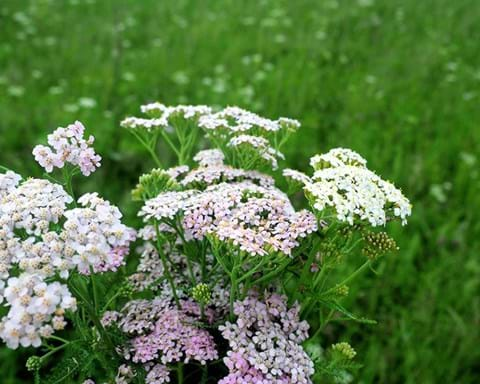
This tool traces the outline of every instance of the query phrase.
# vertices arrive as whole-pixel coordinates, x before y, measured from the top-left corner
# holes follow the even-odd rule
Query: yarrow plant
[[[207,106],[168,106],[156,102],[141,107],[144,117],[128,117],[121,123],[149,152],[156,167],[140,177],[131,194],[138,206],[139,229],[125,226],[120,209],[93,192],[75,198],[73,180],[76,175],[90,176],[100,165],[100,156],[94,152],[92,136],[85,138],[85,127],[78,121],[49,135],[46,144],[35,147],[32,154],[45,172],[45,179],[25,178],[9,170],[0,175],[0,298],[3,308],[0,323],[0,337],[9,348],[32,347],[39,351],[26,362],[37,383],[138,383],[303,384],[328,382],[347,383],[358,364],[355,350],[345,341],[336,340],[324,329],[334,321],[349,320],[370,324],[374,322],[351,313],[341,304],[353,279],[375,264],[380,257],[399,248],[384,228],[393,220],[405,224],[412,210],[409,202],[399,189],[367,168],[367,160],[349,149],[338,148],[311,158],[311,175],[290,169],[281,170],[289,188],[283,192],[278,171],[285,158],[281,151],[290,136],[301,126],[298,121],[284,117],[272,120],[234,106],[217,111]],[[159,155],[161,145],[171,149],[177,163],[165,166],[169,158]],[[346,273],[352,264],[358,267]]]

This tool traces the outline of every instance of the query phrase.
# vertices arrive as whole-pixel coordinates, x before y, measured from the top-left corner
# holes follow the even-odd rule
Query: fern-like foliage
[[[45,377],[40,377],[40,382],[43,384],[52,384],[71,383],[76,382],[73,378],[80,376],[86,376],[90,373],[95,356],[86,343],[71,343],[66,347],[62,357],[56,361],[54,366]]]

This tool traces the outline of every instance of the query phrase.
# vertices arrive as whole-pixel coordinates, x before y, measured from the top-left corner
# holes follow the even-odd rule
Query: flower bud
[[[332,345],[332,351],[339,357],[344,359],[351,360],[356,356],[356,351],[351,347],[349,343],[345,342],[341,342]]]
[[[28,358],[26,363],[26,367],[28,371],[38,371],[41,367],[42,363],[42,359],[38,356],[32,356]]]
[[[203,283],[199,283],[193,288],[192,292],[192,296],[195,301],[201,304],[209,304],[211,300],[211,291],[207,284]]]

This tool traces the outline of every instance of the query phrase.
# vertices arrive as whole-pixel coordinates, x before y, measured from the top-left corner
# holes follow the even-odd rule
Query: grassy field
[[[368,158],[370,167],[402,188],[414,205],[414,213],[408,227],[392,229],[402,250],[396,256],[380,263],[376,275],[356,282],[349,307],[364,316],[379,320],[377,326],[345,324],[327,329],[325,339],[348,339],[358,351],[358,360],[363,364],[354,383],[478,383],[480,379],[480,181],[479,177],[480,133],[480,2],[475,0],[247,0],[115,0],[0,0],[0,164],[27,174],[41,174],[31,155],[31,147],[56,127],[80,119],[97,138],[96,148],[104,158],[102,170],[79,188],[98,191],[124,208],[132,218],[134,211],[128,192],[141,172],[151,166],[144,153],[118,124],[123,117],[137,112],[141,103],[158,100],[168,104],[185,103],[242,106],[270,117],[287,116],[299,119],[304,126],[287,151],[289,165],[306,170],[309,156],[336,146],[350,147]],[[25,353],[1,350],[0,357],[1,383],[21,383]]]

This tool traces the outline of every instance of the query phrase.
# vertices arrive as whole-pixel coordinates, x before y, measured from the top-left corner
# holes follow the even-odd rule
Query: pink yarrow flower
[[[78,167],[83,175],[88,176],[96,170],[100,165],[101,158],[94,150],[92,146],[94,141],[94,136],[89,136],[87,140],[84,137],[85,128],[81,122],[77,121],[67,126],[66,128],[60,127],[48,136],[48,142],[49,146],[41,145],[37,145],[32,152],[37,162],[44,168],[47,173],[51,173],[54,168],[63,168],[67,163]]]

